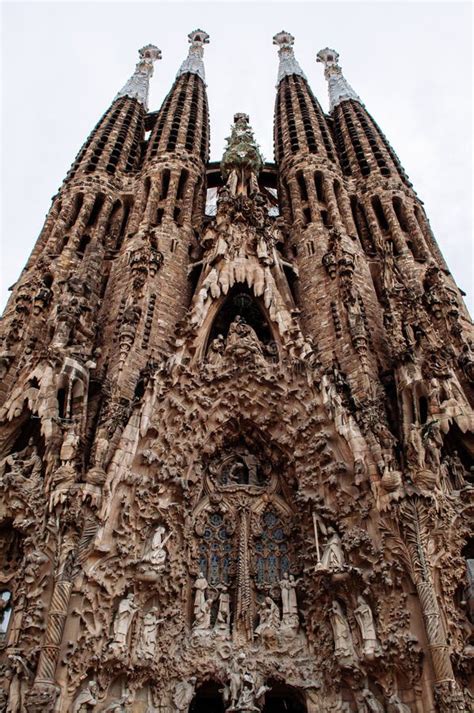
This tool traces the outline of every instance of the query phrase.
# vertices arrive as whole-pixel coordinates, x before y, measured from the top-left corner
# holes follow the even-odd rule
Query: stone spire
[[[190,73],[197,74],[205,83],[205,70],[203,61],[204,49],[204,45],[209,43],[209,35],[204,31],[199,29],[192,32],[188,35],[190,45],[188,55],[182,64],[177,74],[178,77],[185,73]]]
[[[280,60],[277,82],[278,84],[286,76],[296,74],[306,79],[306,76],[295,58],[293,48],[294,38],[291,34],[284,31],[282,31],[273,36],[273,44],[280,46],[278,52]]]
[[[226,140],[227,144],[223,156],[221,163],[221,168],[226,176],[233,168],[248,168],[257,175],[263,166],[263,159],[249,123],[249,116],[243,113],[238,113],[234,115],[234,125],[232,126],[231,135]]]
[[[115,100],[125,96],[135,99],[144,106],[147,111],[147,106],[149,86],[149,81],[153,73],[153,63],[157,60],[161,59],[161,50],[155,46],[150,44],[140,49],[139,54],[140,59],[133,74],[116,96]]]
[[[342,74],[342,70],[338,63],[339,55],[337,52],[329,48],[326,48],[319,51],[317,55],[317,62],[322,62],[325,66],[325,77],[328,83],[330,106],[331,111],[340,103],[347,100],[354,100],[362,104],[361,100]]]

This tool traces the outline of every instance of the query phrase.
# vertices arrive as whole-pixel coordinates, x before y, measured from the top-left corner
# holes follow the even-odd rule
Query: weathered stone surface
[[[41,234],[5,311],[0,359],[0,710],[9,711],[164,713],[213,710],[241,711],[441,713],[472,710],[473,543],[468,529],[473,507],[473,331],[460,295],[440,255],[421,206],[391,147],[342,75],[333,49],[320,52],[337,91],[330,118],[322,112],[292,51],[293,37],[284,31],[275,36],[281,60],[275,119],[275,165],[264,164],[245,113],[236,114],[221,168],[208,163],[208,115],[202,56],[208,35],[200,29],[190,34],[190,53],[159,113],[146,115],[147,83],[160,50],[146,46],[136,71],[89,137],[54,201]],[[205,214],[205,186],[216,189],[216,209]]]

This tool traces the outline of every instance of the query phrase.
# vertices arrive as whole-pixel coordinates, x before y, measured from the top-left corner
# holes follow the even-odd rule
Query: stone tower
[[[468,526],[473,513],[472,484],[474,355],[470,317],[440,253],[420,202],[388,141],[342,74],[334,49],[317,53],[329,85],[330,113],[325,115],[294,55],[292,35],[277,33],[279,65],[274,127],[275,164],[264,162],[246,114],[236,113],[221,163],[209,163],[209,124],[203,57],[208,34],[198,29],[189,35],[189,53],[159,111],[147,111],[148,83],[161,51],[151,44],[141,49],[137,68],[87,139],[53,202],[33,252],[12,293],[2,324],[0,407],[0,711],[11,713],[285,713],[448,713],[474,710],[469,688],[474,652],[474,545]]]

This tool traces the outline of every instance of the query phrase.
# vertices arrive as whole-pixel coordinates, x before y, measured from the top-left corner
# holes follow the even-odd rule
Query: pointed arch
[[[279,338],[276,325],[271,320],[267,309],[261,298],[255,296],[252,290],[246,284],[238,283],[225,295],[221,295],[211,306],[204,322],[203,327],[205,335],[200,356],[205,355],[211,342],[220,334],[226,339],[230,326],[237,316],[241,316],[254,331],[264,349],[274,343],[279,344]]]

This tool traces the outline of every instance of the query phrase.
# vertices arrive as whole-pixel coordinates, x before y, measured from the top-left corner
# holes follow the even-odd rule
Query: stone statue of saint
[[[367,659],[372,659],[378,647],[377,637],[371,608],[362,596],[358,596],[357,601],[358,605],[354,612],[354,614],[360,630],[363,643],[363,648],[364,654]]]
[[[9,669],[10,685],[6,713],[23,713],[25,710],[25,697],[31,681],[32,673],[22,656],[11,654],[8,656],[9,662]]]
[[[408,464],[411,468],[420,469],[424,468],[425,464],[425,450],[423,445],[419,427],[415,424],[411,424],[407,441],[407,447],[406,452]]]
[[[93,680],[88,682],[86,688],[79,693],[74,702],[71,709],[71,713],[84,713],[92,711],[94,706],[98,703],[97,699],[98,687],[96,682]]]
[[[280,625],[280,614],[278,606],[268,595],[261,604],[259,610],[259,623],[255,631],[255,633],[259,636],[263,635],[266,631],[271,630],[276,631]]]
[[[285,572],[279,583],[281,592],[282,604],[282,626],[293,628],[298,627],[298,609],[296,595],[297,582],[295,580],[293,575],[289,575]]]
[[[207,613],[206,601],[206,593],[209,585],[201,570],[194,584],[195,593],[194,602],[194,616],[196,622],[201,621],[204,614]]]
[[[263,356],[262,346],[253,328],[247,324],[244,318],[238,314],[230,326],[227,339],[226,351],[230,352],[237,356],[247,353]]]
[[[364,688],[361,692],[360,696],[366,707],[369,713],[385,713],[385,708],[368,688]]]
[[[140,637],[137,648],[137,656],[146,660],[153,660],[155,655],[156,642],[157,636],[157,625],[165,620],[163,619],[157,619],[157,608],[154,607],[148,611],[144,617]]]
[[[209,630],[211,626],[211,621],[212,599],[206,599],[203,604],[199,612],[196,616],[194,625],[194,629],[201,630]]]
[[[42,466],[42,462],[34,443],[34,439],[30,438],[26,447],[20,451],[6,456],[0,464],[0,481],[4,480],[4,476],[8,474],[10,479],[17,481],[30,480],[32,485],[37,482],[41,474]]]
[[[113,629],[113,639],[111,645],[112,648],[122,651],[126,649],[127,637],[133,618],[137,610],[134,600],[133,592],[130,592],[120,603],[114,620]]]
[[[228,697],[230,704],[230,708],[234,709],[240,694],[242,686],[242,679],[243,675],[242,666],[245,660],[245,653],[240,653],[232,662],[229,673]]]
[[[351,632],[347,621],[340,604],[335,599],[332,603],[330,615],[330,619],[334,637],[335,655],[339,658],[355,659],[355,654]]]
[[[344,556],[342,548],[341,540],[337,532],[330,527],[327,532],[332,533],[329,538],[325,546],[320,564],[316,567],[327,570],[338,570],[343,568],[344,564]]]
[[[225,341],[223,336],[224,335],[220,334],[210,343],[207,355],[207,360],[209,364],[214,365],[218,364],[221,362],[225,347]]]
[[[219,603],[215,626],[216,629],[225,633],[229,633],[230,621],[230,595],[226,585],[219,585],[218,589],[220,590],[219,597]]]
[[[166,560],[167,554],[165,547],[166,543],[170,538],[172,533],[170,533],[165,537],[166,530],[163,526],[159,526],[156,530],[150,543],[143,556],[142,561],[150,564],[155,568],[162,568],[164,565]]]
[[[173,701],[179,711],[187,711],[193,699],[196,681],[196,677],[192,677],[187,681],[183,681],[176,684],[173,697]]]
[[[455,490],[462,490],[467,484],[465,477],[465,469],[457,451],[453,451],[453,455],[445,457],[448,463],[449,470],[451,474]]]

